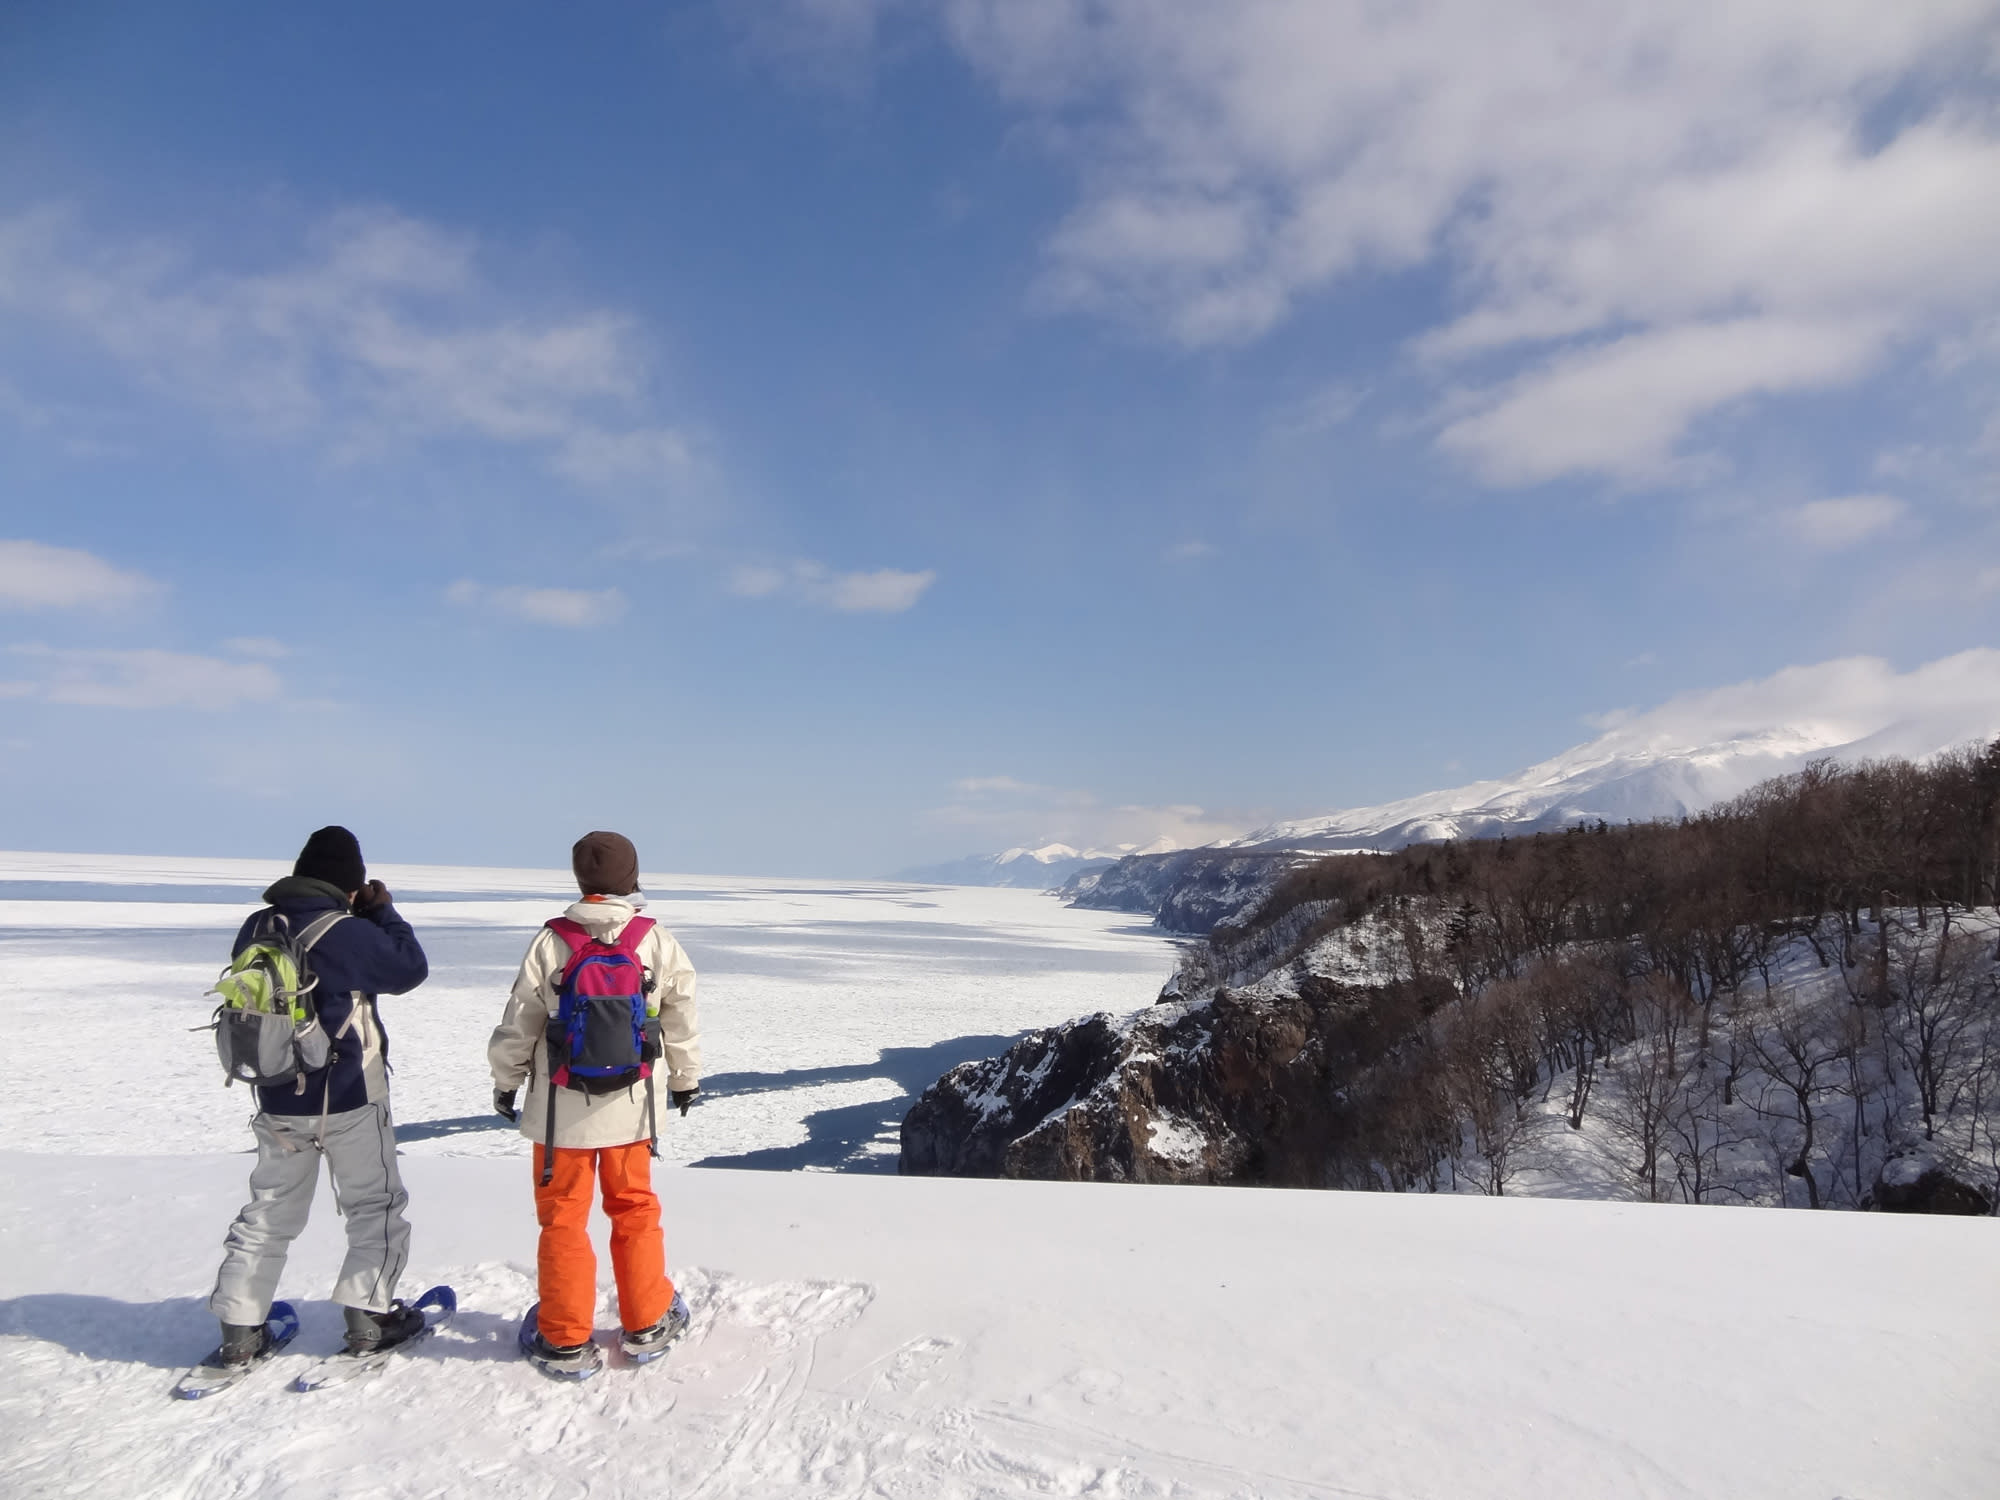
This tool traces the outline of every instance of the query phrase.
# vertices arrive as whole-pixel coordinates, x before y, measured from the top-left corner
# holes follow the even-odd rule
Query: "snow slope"
[[[1644,713],[1619,716],[1599,737],[1510,777],[1266,827],[1223,846],[1316,849],[1392,849],[1413,843],[1560,828],[1593,818],[1615,822],[1682,816],[1732,798],[1764,779],[1798,770],[1822,755],[1846,762],[1889,756],[1922,759],[1951,748],[2000,736],[2000,651],[1982,647],[1899,675],[1876,658],[1854,658],[1789,669],[1768,679],[1680,697]]]
[[[166,1398],[177,1368],[213,1338],[202,1304],[221,1230],[240,1198],[246,1156],[134,1158],[0,1154],[0,1490],[17,1500],[91,1493],[172,1497],[766,1497],[1370,1497],[1374,1500],[1761,1500],[1972,1500],[1989,1495],[2000,1461],[1993,1222],[1657,1206],[663,1169],[671,1260],[698,1310],[689,1341],[660,1368],[611,1370],[584,1387],[554,1386],[508,1355],[514,1322],[529,1300],[534,1227],[524,1163],[422,1156],[406,1162],[417,1234],[411,1284],[452,1280],[463,1308],[455,1325],[369,1387],[295,1396],[282,1383],[336,1340],[337,1222],[324,1192],[282,1287],[305,1311],[301,1342],[254,1382],[205,1406]]]

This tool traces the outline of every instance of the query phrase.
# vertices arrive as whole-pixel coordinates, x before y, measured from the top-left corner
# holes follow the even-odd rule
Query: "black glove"
[[[511,1122],[518,1123],[520,1116],[516,1101],[518,1090],[501,1090],[496,1088],[493,1095],[494,1107],[499,1114]]]
[[[699,1092],[698,1086],[693,1088],[670,1090],[670,1100],[684,1118],[687,1114],[690,1107],[697,1099]]]
[[[352,910],[357,914],[364,914],[387,907],[392,903],[392,895],[379,879],[372,879],[363,887],[355,892],[352,901]]]

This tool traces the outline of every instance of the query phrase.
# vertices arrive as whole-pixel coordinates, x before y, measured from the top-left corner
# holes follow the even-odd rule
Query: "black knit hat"
[[[593,831],[577,841],[572,850],[572,868],[582,893],[621,896],[636,892],[639,888],[639,869],[636,849],[629,839],[615,832]]]
[[[323,880],[344,892],[357,891],[367,884],[366,870],[358,840],[349,830],[336,824],[318,829],[309,837],[294,866],[294,876]]]

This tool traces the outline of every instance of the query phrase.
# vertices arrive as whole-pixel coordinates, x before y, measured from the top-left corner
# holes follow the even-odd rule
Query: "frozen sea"
[[[918,1092],[958,1062],[999,1052],[1025,1031],[1096,1010],[1131,1010],[1150,1002],[1173,967],[1172,945],[1128,915],[1071,910],[1042,892],[901,884],[648,875],[649,913],[677,936],[697,967],[704,1053],[703,1102],[663,1131],[662,1156],[678,1163],[734,1167],[895,1171],[900,1120]],[[0,853],[0,1017],[12,1038],[49,1033],[87,1004],[125,1031],[116,1049],[131,1080],[117,1089],[66,1090],[60,1109],[0,1111],[0,1149],[87,1154],[180,1154],[249,1149],[250,1096],[224,1084],[204,1025],[215,1003],[204,994],[227,959],[232,934],[284,863]],[[405,1153],[489,1156],[526,1152],[526,1142],[491,1110],[485,1047],[532,931],[574,897],[567,871],[384,865],[370,870],[389,885],[431,956],[431,979],[412,994],[381,1001],[394,1069],[392,1100]],[[45,1060],[31,1047],[0,1048],[0,1087],[15,1100],[34,1099]]]

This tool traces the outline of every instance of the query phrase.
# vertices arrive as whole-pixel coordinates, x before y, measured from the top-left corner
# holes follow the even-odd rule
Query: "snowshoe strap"
[[[545,1081],[548,1101],[546,1119],[546,1136],[544,1147],[543,1167],[540,1179],[541,1185],[546,1186],[552,1181],[553,1167],[554,1135],[556,1131],[557,1089],[553,1076]]]
[[[649,1156],[655,1160],[659,1159],[656,1107],[656,1079],[649,1074],[642,1077],[641,1082],[646,1089],[646,1107],[649,1141]]]

